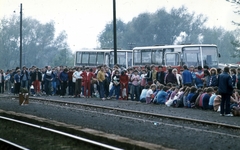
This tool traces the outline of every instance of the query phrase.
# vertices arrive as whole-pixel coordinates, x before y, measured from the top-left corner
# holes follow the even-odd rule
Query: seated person
[[[140,97],[140,102],[146,102],[146,98],[148,89],[149,89],[149,85],[146,85],[144,89],[142,91]]]
[[[165,88],[164,86],[162,90],[158,92],[156,100],[157,105],[158,104],[165,104],[165,103],[167,100],[168,94],[167,93],[168,87],[165,86]]]
[[[216,87],[213,88],[214,91],[209,100],[209,104],[207,105],[209,105],[209,109],[212,110],[213,110],[213,105],[215,97],[218,95],[218,88]]]
[[[203,97],[202,100],[202,108],[205,110],[207,110],[209,107],[208,103],[209,105],[209,100],[211,96],[214,91],[212,87],[208,87],[210,88],[207,88],[207,92],[206,93]]]

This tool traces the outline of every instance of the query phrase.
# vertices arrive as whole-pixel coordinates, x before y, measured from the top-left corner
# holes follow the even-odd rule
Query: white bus
[[[110,67],[113,67],[114,65],[114,50],[112,49],[99,49],[95,50],[94,49],[90,50],[84,50],[76,51],[75,60],[75,66],[87,66],[93,68],[100,65],[106,65]],[[132,66],[132,50],[117,50],[117,64],[121,66],[122,67],[127,68]]]
[[[179,69],[184,65],[186,65],[189,67],[192,65],[196,67],[197,66],[202,66],[202,67],[206,65],[210,67],[218,67],[219,59],[220,55],[218,51],[218,49],[216,45],[208,44],[194,44],[192,45],[171,45],[157,46],[153,46],[137,47],[133,48],[133,66],[151,65],[152,64],[157,65],[155,66],[161,65],[166,67],[167,66],[172,66]]]

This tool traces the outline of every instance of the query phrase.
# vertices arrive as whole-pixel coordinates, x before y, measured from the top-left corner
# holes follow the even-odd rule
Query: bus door
[[[165,59],[165,64],[166,66],[170,66],[176,68],[180,69],[179,68],[180,64],[180,54],[176,52],[172,52],[170,53],[165,53],[164,57]]]

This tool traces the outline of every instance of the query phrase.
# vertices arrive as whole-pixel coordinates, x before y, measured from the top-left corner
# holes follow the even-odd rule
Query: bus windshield
[[[206,65],[210,67],[216,67],[218,64],[217,52],[217,48],[215,47],[205,46],[207,47],[202,47],[198,46],[200,47],[184,47],[183,49],[183,53],[182,55],[183,63],[188,66],[194,65],[192,66]],[[200,48],[202,48],[202,57],[201,55]]]

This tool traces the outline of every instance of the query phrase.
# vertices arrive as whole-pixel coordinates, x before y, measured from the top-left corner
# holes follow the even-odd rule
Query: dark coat
[[[42,73],[40,72],[34,72],[31,74],[31,78],[32,82],[36,80],[36,76],[38,75],[38,81],[40,81],[41,83],[42,79]]]
[[[228,94],[232,95],[233,91],[232,79],[230,75],[226,72],[224,72],[218,76],[218,89],[220,94]]]
[[[162,84],[164,84],[165,74],[165,72],[163,71],[159,72],[157,72],[156,77],[157,81]]]

